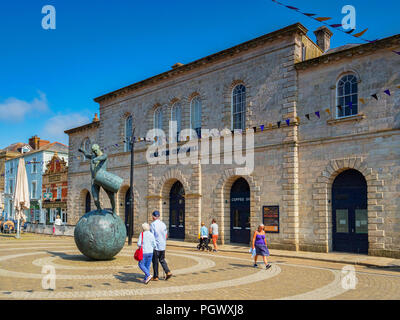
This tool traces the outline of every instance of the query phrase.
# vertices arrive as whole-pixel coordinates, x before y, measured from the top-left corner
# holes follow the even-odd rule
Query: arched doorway
[[[250,188],[248,182],[243,178],[238,178],[231,187],[230,198],[231,221],[230,226],[231,230],[230,235],[230,241],[234,243],[244,243],[248,244],[250,241]]]
[[[91,196],[89,190],[86,194],[85,203],[85,213],[87,213],[91,211]]]
[[[185,235],[185,200],[184,196],[185,194],[184,188],[181,182],[177,181],[173,185],[170,192],[170,213],[169,230],[169,234],[171,238],[184,239]]]
[[[128,236],[129,234],[129,216],[131,208],[130,197],[130,188],[128,188],[125,194],[125,223],[127,234]],[[133,221],[132,222],[133,224]]]
[[[351,169],[343,172],[337,176],[332,185],[332,219],[333,231],[332,235],[333,241],[333,250],[336,251],[368,254],[368,222],[367,199],[367,184],[363,175],[357,170]]]

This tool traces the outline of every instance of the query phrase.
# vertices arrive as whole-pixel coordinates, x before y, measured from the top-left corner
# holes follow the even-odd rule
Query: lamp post
[[[128,221],[129,225],[128,232],[128,245],[132,245],[133,229],[134,206],[133,190],[133,186],[134,164],[134,146],[135,140],[134,135],[135,131],[135,127],[133,127],[132,134],[129,140],[129,144],[131,151],[131,155],[130,176],[130,181],[129,208],[129,216]]]

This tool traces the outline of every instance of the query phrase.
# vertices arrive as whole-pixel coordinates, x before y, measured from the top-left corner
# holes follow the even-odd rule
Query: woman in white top
[[[145,276],[143,283],[147,284],[150,281],[152,277],[150,273],[150,268],[153,256],[153,252],[156,247],[156,241],[154,235],[150,231],[150,225],[147,223],[143,223],[142,226],[143,232],[139,235],[138,244],[137,242],[138,247],[143,247],[143,260],[139,261],[139,268],[144,272]]]
[[[54,234],[55,236],[56,226],[58,230],[58,227],[62,225],[62,220],[61,220],[59,215],[58,214],[54,222],[53,227],[53,236]]]

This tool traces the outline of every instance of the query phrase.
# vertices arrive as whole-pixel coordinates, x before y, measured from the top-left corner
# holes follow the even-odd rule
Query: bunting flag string
[[[367,28],[362,31],[355,34],[351,34],[356,30],[354,29],[347,31],[338,28],[344,26],[341,24],[329,24],[325,22],[332,19],[331,17],[314,17],[318,15],[315,13],[310,13],[302,12],[301,9],[295,7],[289,6],[281,2],[274,0],[270,0],[273,2],[289,9],[300,13],[306,16],[311,19],[318,21],[320,23],[333,28],[347,34],[362,40],[369,43],[372,43],[378,40],[378,39],[372,41],[361,37],[367,32],[368,28]],[[400,51],[392,51],[395,53],[399,55],[400,55]]]
[[[121,146],[122,146],[127,142],[123,141],[123,142],[116,143],[100,148],[105,151],[112,151],[116,150]],[[144,142],[156,142],[160,139],[156,136],[154,138],[140,137],[133,137],[133,141]],[[25,161],[26,165],[41,164],[48,164],[51,160],[47,161]],[[388,96],[392,96],[394,90],[391,91],[392,87],[391,87],[381,91]],[[260,125],[259,128],[264,131],[266,124],[269,129],[273,129],[273,123],[269,122],[270,123]],[[69,156],[68,160],[76,159],[80,160],[84,160],[84,156]],[[317,109],[314,113],[317,118],[321,120],[321,111]],[[213,134],[208,137],[220,137],[225,135],[224,131],[221,133]],[[373,98],[377,101],[379,101],[378,93],[374,93],[369,96]],[[357,99],[363,104],[367,104],[366,97]],[[351,109],[357,107],[352,103],[354,102],[350,102],[346,105]],[[337,104],[336,108],[343,114],[343,106]],[[284,120],[289,127],[292,123],[290,118]],[[308,113],[303,116],[310,121],[311,121],[310,113]],[[299,126],[301,120],[298,114],[295,118]],[[329,108],[323,110],[329,115],[331,115],[331,112]],[[277,121],[276,124],[279,129],[281,126],[282,121]],[[162,142],[169,142],[169,137],[164,137]],[[252,128],[255,133],[257,130],[257,126]],[[400,89],[400,85],[393,85],[398,89]],[[190,140],[190,136],[186,136],[186,141]],[[234,134],[236,132],[232,131],[227,133],[229,135],[230,133]],[[208,136],[202,134],[202,138],[206,138]],[[10,173],[10,170],[6,170],[5,173]],[[0,176],[4,177],[6,174],[1,174]],[[242,129],[238,131],[242,134]],[[56,162],[60,162],[60,160],[56,160]],[[293,122],[294,126],[297,123]]]

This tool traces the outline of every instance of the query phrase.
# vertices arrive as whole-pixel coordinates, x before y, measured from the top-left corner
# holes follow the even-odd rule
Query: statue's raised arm
[[[90,153],[87,153],[86,151],[81,148],[79,148],[78,151],[84,154],[84,155],[87,159],[91,159],[95,156]]]

